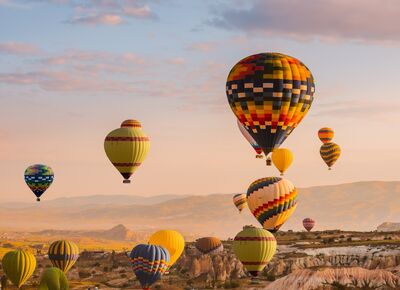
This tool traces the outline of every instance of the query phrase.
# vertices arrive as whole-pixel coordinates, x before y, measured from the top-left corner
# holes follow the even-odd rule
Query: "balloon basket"
[[[40,202],[40,198],[38,196],[36,200],[38,202]]]
[[[263,158],[263,155],[256,155],[256,158],[261,159]]]
[[[123,180],[123,182],[124,184],[128,184],[132,182],[128,179],[127,179]]]
[[[328,170],[332,170],[330,166]]]

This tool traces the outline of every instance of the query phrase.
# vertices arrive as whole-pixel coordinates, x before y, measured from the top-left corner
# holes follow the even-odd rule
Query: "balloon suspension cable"
[[[36,201],[39,202],[40,202],[40,197],[37,197]]]
[[[124,179],[123,182],[124,184],[128,184],[132,182],[128,179]]]

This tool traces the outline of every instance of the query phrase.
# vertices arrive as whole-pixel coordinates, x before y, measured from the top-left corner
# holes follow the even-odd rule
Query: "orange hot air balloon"
[[[322,127],[318,132],[318,136],[322,143],[324,143],[324,144],[329,142],[333,139],[334,135],[334,131],[330,128],[326,127]]]

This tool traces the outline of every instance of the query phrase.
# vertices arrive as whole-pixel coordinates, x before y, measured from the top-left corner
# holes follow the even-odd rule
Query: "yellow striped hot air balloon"
[[[149,239],[148,243],[152,245],[161,246],[167,249],[170,255],[170,261],[168,267],[170,267],[176,262],[183,252],[185,245],[185,241],[183,237],[179,232],[172,230],[161,230],[154,233]]]
[[[329,142],[333,139],[334,135],[334,131],[330,128],[326,127],[322,127],[318,132],[318,136],[322,143],[324,143],[324,144]]]
[[[150,146],[149,136],[148,138],[142,130],[140,122],[135,120],[126,120],[121,124],[121,128],[116,129],[109,133],[105,139],[104,145],[105,151],[109,159],[124,178],[124,183],[130,183],[129,177],[135,172],[145,159],[148,153]]]
[[[49,258],[54,267],[60,268],[63,272],[67,273],[75,263],[79,256],[79,248],[74,242],[70,241],[63,240],[59,240],[52,243],[49,248],[48,253]]]
[[[272,232],[276,232],[286,221],[293,213],[297,206],[297,190],[290,181],[281,177],[268,177],[254,181],[249,187],[247,193],[247,202],[250,210],[254,216],[265,229]]]
[[[273,257],[276,251],[277,245],[275,237],[268,231],[264,229],[257,228],[250,226],[245,226],[242,231],[238,233],[234,239],[233,244],[233,249],[236,255],[243,265],[251,275],[255,277],[264,269],[267,264]]]
[[[341,150],[340,146],[333,142],[329,142],[324,144],[323,144],[320,149],[320,153],[321,157],[328,166],[329,170],[331,170],[331,168],[335,163],[337,161],[341,154]]]
[[[276,168],[280,171],[281,175],[283,175],[286,170],[290,167],[294,159],[293,154],[289,149],[283,148],[276,148],[272,153],[272,161]]]
[[[246,194],[242,193],[244,194],[235,194],[233,197],[233,202],[235,206],[236,206],[239,211],[239,214],[246,206],[247,208],[247,198]]]
[[[5,254],[2,260],[2,266],[5,273],[8,278],[13,284],[19,288],[28,280],[33,273],[36,267],[36,260],[33,254],[29,252],[21,250],[14,250],[16,251],[11,251]]]

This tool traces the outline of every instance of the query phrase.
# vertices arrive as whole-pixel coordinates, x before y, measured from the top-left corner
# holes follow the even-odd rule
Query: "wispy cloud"
[[[40,53],[41,52],[40,48],[35,45],[26,43],[11,42],[7,42],[5,43],[0,43],[0,54],[24,55],[36,55]]]
[[[80,0],[74,1],[67,2],[74,8],[74,16],[66,22],[77,24],[85,24],[94,25],[98,24],[109,25],[118,25],[126,21],[131,18],[140,19],[157,19],[156,15],[146,1],[136,0],[102,0],[98,1],[90,0]]]
[[[75,19],[70,20],[70,23],[81,24],[95,25],[99,24],[108,25],[118,25],[122,23],[123,22],[123,18],[121,16],[113,14],[105,14],[103,15],[92,15],[80,16],[73,18]]]
[[[215,16],[208,22],[212,25],[231,30],[239,30],[248,33],[270,35],[304,40],[311,39],[319,39],[333,41],[339,40],[370,41],[374,42],[381,41],[396,42],[400,41],[400,6],[398,0],[372,0],[368,1],[360,0],[309,0],[305,1],[299,0],[254,0],[252,5],[240,8],[231,5],[227,6],[223,5],[213,8]]]
[[[189,50],[205,52],[209,52],[216,49],[218,45],[218,42],[214,41],[204,41],[202,42],[197,42],[190,45],[188,47]]]

